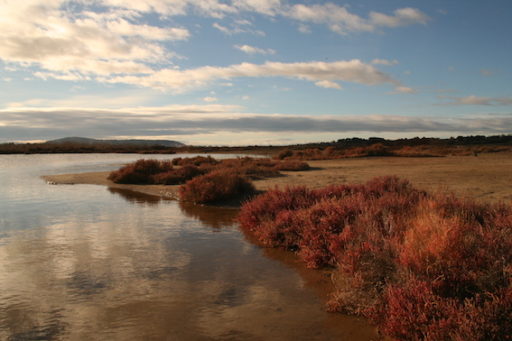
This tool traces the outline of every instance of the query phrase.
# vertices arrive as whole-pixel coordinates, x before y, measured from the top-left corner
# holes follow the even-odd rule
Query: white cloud
[[[149,75],[135,76],[124,76],[104,78],[103,82],[116,83],[123,83],[155,88],[177,92],[181,92],[205,86],[217,80],[222,80],[226,81],[234,78],[247,77],[253,78],[270,77],[281,77],[311,81],[320,86],[337,87],[333,85],[336,81],[357,83],[366,85],[391,84],[397,87],[397,91],[405,90],[400,83],[389,75],[380,71],[373,66],[355,59],[347,61],[325,62],[284,63],[276,62],[268,62],[261,64],[244,63],[225,67],[219,67],[207,66],[189,70],[162,69]]]
[[[449,99],[450,101],[443,104],[450,105],[472,105],[495,106],[507,106],[512,105],[512,97],[484,97],[472,95],[464,97],[459,97],[439,96],[442,98]]]
[[[148,92],[138,91],[131,91],[114,96],[108,95],[74,95],[59,99],[32,98],[32,99],[19,102],[11,102],[7,104],[7,108],[25,108],[27,109],[32,107],[39,108],[96,108],[100,107],[105,109],[108,108],[118,108],[120,103],[126,106],[135,106],[151,102],[155,96]]]
[[[297,4],[289,5],[277,0],[236,0],[226,1],[210,0],[204,1],[182,0],[96,0],[89,2],[78,0],[6,0],[0,3],[0,60],[14,70],[30,70],[34,77],[47,80],[54,79],[66,81],[98,81],[106,83],[122,83],[166,90],[177,93],[208,85],[219,80],[228,86],[231,79],[244,77],[282,77],[309,81],[322,88],[341,89],[343,81],[368,85],[391,84],[396,92],[409,93],[414,91],[372,65],[358,60],[327,62],[306,62],[288,63],[268,62],[262,65],[245,63],[223,67],[208,66],[182,70],[172,66],[172,59],[177,56],[170,50],[169,42],[187,40],[192,35],[188,29],[171,24],[169,17],[191,13],[216,18],[231,14],[239,14],[245,11],[273,17],[279,16],[299,20],[302,32],[310,32],[309,24],[326,24],[334,31],[344,34],[354,31],[373,31],[379,27],[393,27],[425,22],[429,19],[419,11],[411,8],[399,9],[389,16],[373,12],[367,20],[351,12],[346,8],[332,3],[313,5]],[[266,33],[253,28],[250,21],[237,17],[233,21],[221,24],[216,22],[212,26],[226,34],[247,33],[261,35]],[[275,50],[246,45],[234,45],[243,53],[269,55],[276,54]],[[378,65],[393,65],[397,62],[377,59],[371,63]],[[144,17],[150,14],[157,14],[158,20],[149,24]]]
[[[282,5],[281,0],[233,0],[233,5],[241,10],[249,11],[267,15],[272,16],[276,15],[281,9]]]
[[[394,11],[394,15],[387,15],[382,13],[376,12],[370,12],[370,22],[375,26],[392,27],[396,27],[409,25],[414,24],[426,24],[429,19],[428,16],[417,9],[411,8],[402,8]]]
[[[44,73],[54,74],[56,79],[82,79],[89,75],[134,74],[151,72],[150,63],[168,63],[173,54],[164,47],[161,42],[189,39],[190,34],[187,29],[179,27],[161,27],[135,22],[139,14],[136,10],[148,10],[150,3],[160,9],[157,5],[162,3],[157,1],[148,1],[140,3],[137,8],[134,2],[127,1],[122,8],[111,8],[103,12],[93,11],[85,5],[79,10],[69,11],[69,7],[78,8],[79,3],[74,1],[8,1],[0,2],[0,59],[8,63],[16,63],[23,66],[39,66]],[[104,4],[115,5],[115,0]]]
[[[105,5],[123,9],[146,13],[157,13],[165,17],[184,15],[191,11],[194,11],[201,15],[209,17],[221,18],[226,14],[235,13],[239,10],[235,6],[216,0],[203,0],[199,1],[195,0],[104,0],[102,1],[97,1]]]
[[[234,49],[235,48],[247,54],[261,54],[268,55],[268,54],[272,55],[276,53],[276,51],[272,49],[265,49],[252,46],[248,45],[234,45]]]
[[[416,90],[412,88],[403,86],[398,86],[394,89],[396,90],[392,93],[402,93],[409,94],[416,93]]]
[[[203,101],[209,103],[218,101],[218,98],[209,96],[202,98]]]
[[[299,21],[320,24],[325,24],[333,31],[340,34],[347,34],[350,32],[371,32],[376,30],[381,27],[396,27],[417,24],[425,24],[430,18],[418,9],[410,8],[401,8],[394,11],[392,16],[378,12],[370,12],[368,20],[362,17],[349,11],[346,7],[331,3],[324,4],[318,4],[310,5],[298,4],[282,9],[281,14]]]
[[[235,31],[225,26],[221,25],[218,23],[214,23],[213,22],[212,27],[215,28],[225,34],[230,35],[234,34],[235,33],[240,33],[239,31]]]
[[[84,80],[99,80],[111,82],[128,82],[143,80],[143,85],[177,89],[179,84],[189,88],[206,83],[211,80],[239,77],[258,77],[250,70],[259,69],[261,77],[278,76],[306,79],[333,87],[335,81],[353,81],[346,72],[343,77],[313,76],[308,72],[304,73],[299,65],[306,64],[311,68],[314,63],[269,64],[264,66],[252,66],[245,64],[223,68],[206,67],[193,70],[175,71],[170,66],[176,56],[169,42],[187,40],[192,35],[187,28],[175,26],[169,17],[190,14],[218,18],[232,15],[232,20],[213,23],[213,27],[229,35],[243,33],[265,36],[265,32],[254,28],[250,21],[239,16],[245,13],[255,13],[269,17],[287,18],[299,21],[302,32],[307,32],[310,24],[326,24],[334,31],[344,34],[357,31],[373,31],[379,27],[393,27],[426,22],[429,18],[417,9],[405,8],[395,10],[391,16],[372,12],[367,20],[344,7],[331,3],[311,5],[287,3],[279,0],[207,0],[203,1],[187,0],[22,0],[5,0],[0,3],[0,60],[9,66],[32,71],[39,78],[75,81]],[[237,47],[246,53],[274,54],[275,50],[243,45]],[[373,75],[368,79],[380,78],[377,70],[370,70]],[[299,66],[298,74],[292,75],[289,70]],[[175,82],[166,78],[170,75],[179,77]],[[367,85],[366,80],[355,80]],[[149,14],[156,18],[148,21]]]
[[[327,80],[325,80],[321,81],[315,82],[315,86],[316,85],[320,87],[326,88],[341,89],[341,87],[338,83]]]
[[[212,24],[212,27],[218,30],[227,35],[232,35],[246,33],[255,35],[260,36],[265,36],[266,34],[264,31],[258,30],[253,29],[247,26],[246,22],[238,23],[235,21],[234,23],[229,26],[231,27],[220,25],[222,24],[217,23],[217,22]]]
[[[293,5],[284,15],[303,22],[322,23],[329,25],[332,30],[341,33],[347,31],[372,31],[373,27],[364,19],[356,15],[351,13],[344,7],[330,3],[325,4],[316,4],[311,6],[300,4]]]

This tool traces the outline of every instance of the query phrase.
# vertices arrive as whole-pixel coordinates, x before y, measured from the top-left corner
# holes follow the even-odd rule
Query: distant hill
[[[96,139],[81,137],[67,137],[63,138],[47,141],[47,143],[54,144],[63,144],[67,143],[84,144],[95,145],[102,144],[119,145],[142,146],[153,146],[176,147],[180,147],[185,145],[181,142],[169,140],[147,140],[139,139],[117,140],[104,140]]]

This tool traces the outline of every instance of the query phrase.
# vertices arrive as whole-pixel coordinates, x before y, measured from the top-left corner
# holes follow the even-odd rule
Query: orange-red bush
[[[195,166],[186,165],[179,168],[175,168],[166,172],[156,174],[152,176],[153,183],[156,184],[173,185],[182,184],[191,179],[197,176],[204,174],[205,172],[201,169]]]
[[[179,195],[181,200],[188,201],[195,203],[209,203],[237,198],[239,197],[248,195],[254,192],[254,188],[251,182],[245,178],[234,172],[218,170],[219,171],[213,171],[207,174],[193,178],[180,187]]]
[[[510,336],[512,307],[512,209],[509,205],[481,204],[447,195],[431,195],[415,189],[406,181],[394,177],[376,178],[363,185],[332,186],[318,190],[309,190],[301,187],[270,191],[243,205],[239,218],[240,226],[254,235],[266,246],[283,247],[295,251],[310,267],[337,266],[337,289],[329,303],[331,310],[354,312],[372,318],[386,334],[399,339],[417,339],[440,340],[451,339],[470,340],[505,339]]]
[[[153,176],[156,174],[171,171],[173,167],[170,161],[162,161],[150,159],[142,159],[122,167],[119,170],[111,172],[108,178],[110,180],[117,183],[130,184],[149,184],[153,183]]]
[[[279,167],[289,170],[296,169],[309,169],[308,163],[291,161],[282,163],[277,161],[266,158],[239,157],[239,158],[226,159],[219,161],[209,156],[206,157],[200,156],[189,158],[175,158],[171,162],[167,161],[149,160],[139,160],[133,163],[129,164],[110,174],[109,179],[117,183],[130,184],[160,184],[171,185],[182,184],[196,177],[213,171],[220,172],[235,173],[242,177],[252,179],[257,179],[280,176]],[[173,169],[173,165],[179,167]]]

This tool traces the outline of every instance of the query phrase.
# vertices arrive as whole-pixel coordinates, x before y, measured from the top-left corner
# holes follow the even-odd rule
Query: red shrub
[[[289,250],[297,250],[302,237],[302,231],[304,220],[304,216],[301,211],[283,210],[278,212],[273,222],[266,221],[261,224],[256,235],[261,243],[266,246],[273,247],[283,247]]]
[[[301,208],[306,208],[314,204],[317,198],[314,192],[304,187],[297,187],[293,188],[286,188],[283,190],[276,189],[270,190],[265,193],[258,196],[243,205],[238,218],[242,228],[252,231],[257,235],[260,225],[267,221],[272,222],[281,211],[288,210],[297,210]]]
[[[303,212],[304,218],[301,240],[299,244],[300,251],[299,256],[306,262],[309,267],[336,266],[336,252],[339,250],[341,237],[340,235],[344,230],[346,226],[351,226],[356,220],[361,213],[363,208],[361,200],[350,197],[342,199],[323,199]]]
[[[122,167],[119,170],[111,172],[108,179],[114,181],[112,182],[127,184],[151,184],[153,180],[152,176],[156,174],[169,171],[173,169],[171,162],[167,161],[162,161],[149,159],[149,160],[142,159]]]
[[[232,199],[253,193],[255,190],[251,182],[244,178],[233,172],[219,171],[214,171],[204,175],[196,177],[182,185],[179,192],[181,200],[188,201],[195,203],[209,203]]]
[[[435,210],[440,206],[434,201],[430,200],[421,202],[421,212],[413,222],[406,234],[400,252],[400,261],[403,266],[412,271],[418,276],[427,280],[439,279],[435,288],[438,293],[446,297],[454,297],[462,299],[484,292],[493,292],[508,283],[507,275],[503,270],[506,265],[512,263],[512,222],[510,210],[499,215],[493,217],[493,211],[489,206],[485,215],[482,211],[484,206],[473,203],[460,203],[458,214],[454,212],[447,216],[446,210]],[[464,208],[473,207],[472,214]],[[505,222],[504,226],[499,226],[501,221]]]
[[[495,294],[479,294],[473,298],[462,301],[442,297],[434,293],[432,286],[427,282],[410,279],[399,285],[391,285],[387,288],[380,311],[375,311],[375,316],[380,322],[383,333],[398,339],[417,340],[451,340],[466,341],[511,340],[512,334],[512,291],[510,287],[499,291]]]
[[[510,287],[493,294],[483,294],[479,295],[473,299],[464,301],[464,305],[457,310],[457,329],[456,333],[451,332],[455,340],[459,341],[472,340],[512,340],[512,287]]]
[[[363,185],[332,186],[317,190],[309,190],[303,187],[269,191],[243,206],[238,218],[241,226],[257,237],[264,245],[294,250],[311,267],[336,266],[338,270],[335,283],[337,287],[329,304],[331,310],[352,312],[372,317],[387,335],[401,339],[454,340],[486,340],[511,339],[512,294],[512,206],[481,204],[456,198],[452,195],[431,195],[413,188],[409,182],[393,177],[375,178]]]
[[[238,173],[242,176],[247,177],[253,179],[259,179],[263,178],[279,176],[280,175],[279,171],[275,169],[276,161],[267,158],[263,158],[239,157],[240,158],[222,160],[220,164],[216,166],[216,169],[229,169],[234,171]]]
[[[191,179],[197,176],[204,174],[204,171],[195,166],[185,165],[184,167],[178,168],[173,169],[167,172],[161,173],[156,174],[152,176],[153,183],[156,184],[173,185],[182,184]]]
[[[450,300],[442,299],[438,296],[434,294],[431,287],[427,282],[410,279],[400,286],[396,285],[390,285],[386,290],[384,297],[384,303],[381,308],[382,310],[376,314],[381,320],[381,329],[385,334],[401,340],[451,340],[450,333],[457,328],[457,320],[455,315],[457,304],[454,300]]]

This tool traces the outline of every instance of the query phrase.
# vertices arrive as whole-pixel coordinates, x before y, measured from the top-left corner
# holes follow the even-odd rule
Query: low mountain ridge
[[[184,146],[184,144],[180,142],[171,140],[150,140],[138,139],[116,140],[103,140],[90,138],[80,137],[67,137],[63,138],[52,140],[47,141],[47,143],[54,144],[72,143],[96,145],[97,144],[124,145],[151,146],[178,147]]]

